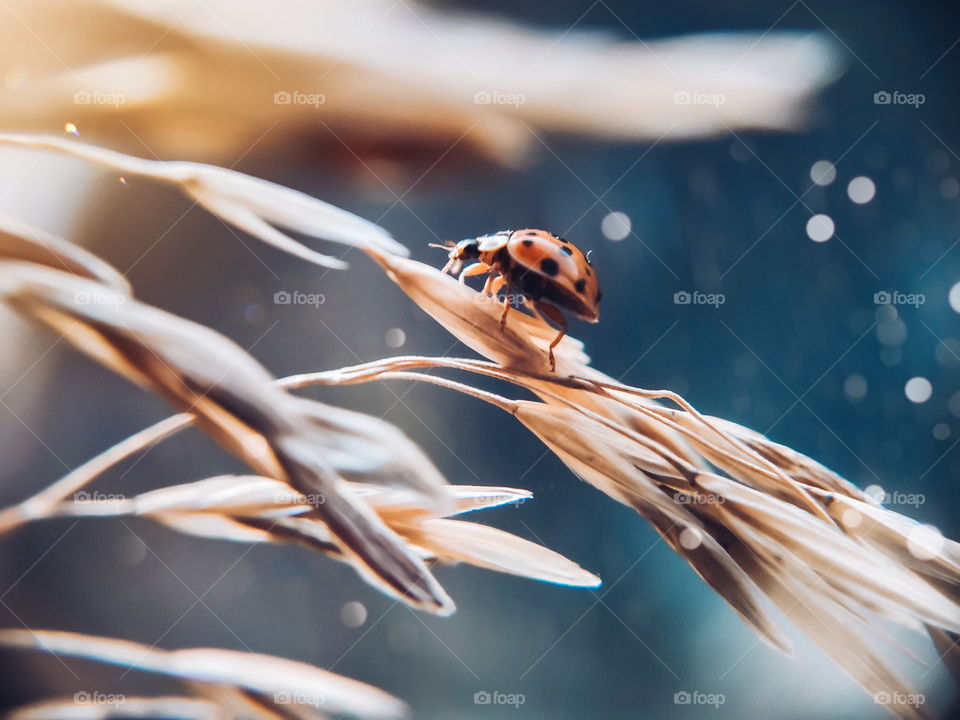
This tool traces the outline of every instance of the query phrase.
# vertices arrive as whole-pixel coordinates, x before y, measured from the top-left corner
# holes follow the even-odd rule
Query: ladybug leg
[[[551,370],[554,371],[556,364],[553,349],[561,340],[565,335],[567,331],[567,324],[565,318],[557,307],[537,301],[533,301],[533,308],[543,314],[559,326],[559,330],[558,334],[550,344],[548,350],[548,354]]]
[[[512,285],[504,278],[504,283],[506,286],[507,291],[503,303],[503,310],[499,322],[501,330],[505,327],[506,321],[510,308],[510,303],[512,296]]]
[[[488,279],[484,288],[484,292],[494,297],[499,293],[506,281],[505,277],[502,275],[495,276],[491,275]]]
[[[459,275],[459,280],[461,283],[465,283],[465,277],[472,276],[491,272],[491,267],[485,263],[479,262],[470,265],[463,270]]]

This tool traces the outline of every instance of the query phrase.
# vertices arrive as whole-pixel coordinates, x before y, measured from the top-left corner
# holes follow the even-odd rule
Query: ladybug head
[[[451,272],[455,274],[461,271],[464,262],[479,258],[479,248],[478,239],[474,238],[472,239],[466,239],[456,243],[447,240],[445,244],[430,244],[430,247],[437,247],[448,251],[448,261],[442,271],[446,273]]]

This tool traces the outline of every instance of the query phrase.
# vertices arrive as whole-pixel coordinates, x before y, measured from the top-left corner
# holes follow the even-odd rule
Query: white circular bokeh
[[[815,242],[825,242],[833,236],[835,230],[835,226],[832,218],[824,214],[818,214],[811,217],[808,221],[806,227],[806,232],[809,238]]]

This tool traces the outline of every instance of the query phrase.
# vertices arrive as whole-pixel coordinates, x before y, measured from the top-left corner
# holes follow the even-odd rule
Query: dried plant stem
[[[369,363],[369,371],[343,374],[339,371],[297,376],[301,387],[311,384],[349,384],[376,380],[403,379],[427,382],[458,390],[483,399],[472,387],[424,374],[392,370],[393,362],[388,360]],[[547,390],[536,389],[540,393],[545,395],[639,444],[664,460],[692,484],[700,471],[652,440],[557,394]],[[456,359],[439,359],[438,366],[462,369],[471,369],[481,374],[513,383],[531,390],[536,388],[520,383],[512,373],[498,370],[496,366],[483,363],[478,366],[468,360],[459,365]],[[500,402],[492,402],[515,416],[521,406],[516,403],[504,404]],[[415,360],[403,358],[399,365],[407,365]],[[662,472],[665,468],[654,468],[654,472]],[[417,358],[416,362],[430,360]]]
[[[616,383],[575,376],[538,375],[517,370],[504,371],[495,363],[479,360],[404,356],[365,363],[330,372],[292,376],[281,381],[286,388],[298,388],[313,384],[331,384],[339,378],[352,377],[373,379],[389,370],[429,367],[467,370],[518,385],[534,392],[546,394],[564,404],[587,415],[622,434],[630,433],[625,428],[531,382],[522,382],[527,380],[584,390],[597,389],[602,395],[666,426],[683,436],[712,460],[726,460],[728,465],[759,480],[760,484],[782,495],[787,495],[831,526],[835,522],[807,491],[767,459],[746,447],[741,441],[718,428],[684,399],[671,391],[643,390]],[[654,400],[662,399],[674,402],[725,444],[730,450],[723,450],[686,426],[673,420],[676,411],[653,404],[634,403],[613,395],[611,390]],[[665,458],[691,481],[699,472],[674,455],[666,453],[663,447],[631,432],[630,437]],[[418,375],[416,379],[423,380],[426,376]]]

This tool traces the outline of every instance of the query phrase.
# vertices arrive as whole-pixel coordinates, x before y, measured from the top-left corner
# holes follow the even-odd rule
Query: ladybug
[[[564,309],[584,320],[595,324],[598,320],[601,295],[596,274],[587,256],[570,242],[547,231],[535,228],[500,232],[444,245],[430,245],[449,250],[448,261],[442,272],[458,273],[461,283],[470,275],[489,274],[483,289],[483,294],[495,296],[505,287],[506,293],[499,326],[504,327],[514,293],[519,294],[537,317],[543,320],[545,315],[559,327],[559,333],[548,347],[551,371],[555,370],[554,348],[566,333],[567,323],[559,308]],[[464,267],[464,262],[477,261]]]

